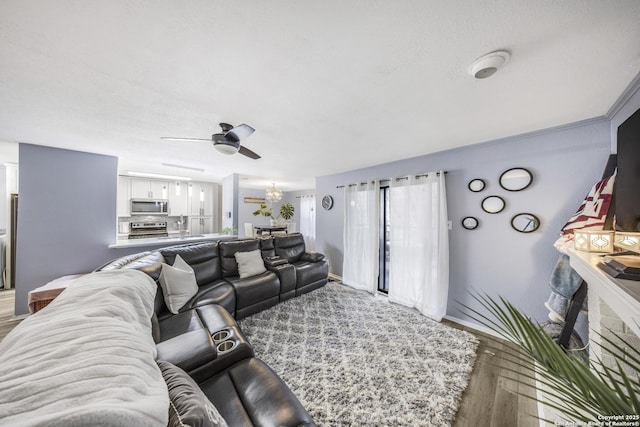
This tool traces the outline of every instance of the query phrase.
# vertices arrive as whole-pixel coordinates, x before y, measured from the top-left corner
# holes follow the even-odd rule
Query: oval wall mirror
[[[478,220],[474,217],[467,217],[463,218],[461,222],[463,227],[464,228],[468,230],[473,230],[477,228],[479,224]]]
[[[486,185],[485,181],[481,179],[474,179],[470,181],[468,185],[468,189],[473,192],[478,192],[483,191]]]
[[[525,189],[530,186],[533,180],[531,172],[527,169],[518,167],[519,168],[512,168],[502,173],[499,179],[499,183],[502,188],[508,191],[521,191]]]
[[[505,201],[499,196],[489,196],[484,199],[481,204],[482,209],[486,212],[491,214],[495,214],[501,212],[505,207]]]
[[[530,233],[537,230],[540,226],[540,222],[537,216],[530,213],[521,213],[514,216],[511,221],[511,225],[516,231],[524,233]]]

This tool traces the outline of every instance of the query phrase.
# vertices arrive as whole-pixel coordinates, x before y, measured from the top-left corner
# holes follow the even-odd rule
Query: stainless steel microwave
[[[130,215],[168,215],[168,200],[164,199],[131,199],[130,210]]]

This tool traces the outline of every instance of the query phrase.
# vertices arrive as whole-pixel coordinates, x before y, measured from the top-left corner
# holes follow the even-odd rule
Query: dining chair
[[[254,236],[254,231],[253,224],[251,223],[244,223],[245,232],[245,236],[249,238],[253,238]]]

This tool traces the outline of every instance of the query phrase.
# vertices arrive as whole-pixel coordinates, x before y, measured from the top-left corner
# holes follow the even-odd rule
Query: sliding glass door
[[[390,198],[389,190],[389,186],[380,187],[380,192],[379,209],[380,213],[379,220],[379,264],[378,287],[378,291],[387,294],[389,289],[388,287],[389,279],[390,246],[389,234],[390,230],[390,206],[389,202]]]

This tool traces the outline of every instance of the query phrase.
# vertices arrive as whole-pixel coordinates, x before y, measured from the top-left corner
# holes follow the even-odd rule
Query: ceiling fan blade
[[[200,141],[209,142],[209,143],[213,140],[209,139],[187,138],[171,137],[161,137],[159,138],[163,140],[179,141],[192,142],[190,141],[202,142]]]
[[[255,129],[248,125],[244,124],[240,124],[232,129],[226,133],[227,138],[231,140],[237,141],[242,140],[246,138],[256,131]]]
[[[239,153],[244,155],[252,159],[254,159],[256,160],[261,158],[261,156],[254,152],[248,149],[241,145],[238,151]]]

